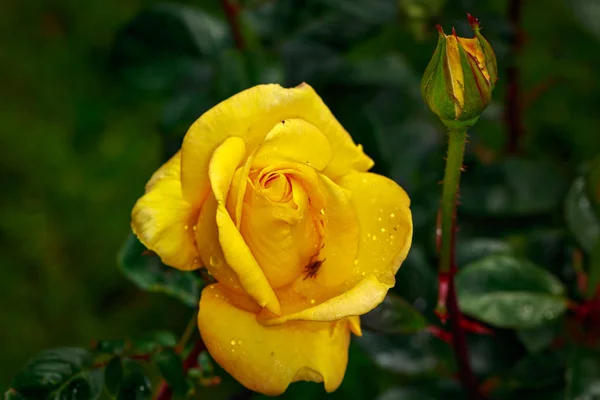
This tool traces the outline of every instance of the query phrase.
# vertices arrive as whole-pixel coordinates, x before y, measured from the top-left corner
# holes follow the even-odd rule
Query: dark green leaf
[[[150,400],[152,396],[152,392],[150,380],[148,378],[144,373],[142,368],[136,363],[132,363],[124,368],[126,371],[118,390],[117,400]]]
[[[554,164],[512,158],[499,163],[487,166],[481,165],[472,166],[464,176],[461,186],[461,212],[467,213],[479,216],[492,216],[497,217],[538,215],[558,210],[566,184]]]
[[[110,64],[113,69],[123,74],[128,81],[143,89],[163,91],[171,88],[194,76],[199,60],[214,59],[222,50],[231,46],[230,31],[226,25],[199,9],[185,5],[171,4],[160,4],[151,7],[143,11],[119,32],[112,50]]]
[[[105,367],[105,385],[110,394],[114,394],[118,393],[118,390],[124,375],[122,360],[118,357],[114,357]]]
[[[516,332],[518,337],[521,342],[527,349],[531,353],[537,353],[549,347],[550,345],[557,336],[561,330],[561,327],[564,322],[562,318],[556,320],[533,328],[525,329],[520,329]]]
[[[585,177],[579,177],[573,183],[567,195],[565,206],[565,216],[568,227],[579,243],[587,252],[591,252],[596,244],[600,241],[600,221],[594,211],[592,203],[587,194]]]
[[[472,263],[461,269],[457,275],[456,282],[457,292],[460,306],[465,314],[479,319],[494,326],[508,328],[530,328],[556,319],[566,310],[567,300],[564,296],[565,289],[558,279],[544,270],[525,260],[521,260],[507,255],[494,255]]]
[[[426,319],[404,299],[393,293],[388,293],[383,302],[372,311],[362,316],[361,321],[365,328],[373,330],[380,333],[392,334],[417,332],[425,328],[428,324]]]
[[[446,343],[434,338],[427,331],[408,335],[379,335],[364,331],[362,337],[355,340],[366,352],[380,368],[400,374],[411,376],[443,371],[448,374],[454,371],[455,367],[451,349]]]
[[[69,382],[67,386],[55,391],[49,399],[58,400],[86,400],[97,399],[101,394],[104,383],[104,375],[102,369],[97,369],[93,370],[88,370],[83,372]]]
[[[157,365],[162,375],[172,389],[174,393],[184,397],[190,388],[185,375],[182,361],[179,355],[172,350],[167,349],[153,355],[153,360]]]
[[[585,399],[594,400],[600,398],[600,351],[597,350],[579,347],[573,351],[568,360],[566,378],[567,381],[566,394],[566,400],[576,400]]]
[[[179,300],[183,303],[191,307],[197,307],[199,299],[200,287],[199,283],[200,279],[192,271],[186,272],[165,266],[155,254],[144,254],[146,249],[133,234],[130,234],[118,257],[121,268],[126,277],[136,284],[141,289],[153,292],[161,292],[169,295]]]
[[[87,350],[79,348],[58,348],[43,351],[30,361],[14,378],[11,385],[13,390],[28,398],[63,398],[84,400],[97,398],[103,385],[103,376],[102,371],[92,370],[93,366],[92,356]]]
[[[393,386],[389,388],[376,399],[379,400],[437,400],[441,399],[448,400],[461,400],[465,398],[465,395],[461,388],[459,383],[455,380],[440,378],[428,378],[409,382],[397,386]]]
[[[460,234],[456,244],[456,263],[460,266],[468,264],[476,260],[495,254],[511,254],[512,252],[511,246],[506,242],[500,239],[483,237],[469,238],[461,239]]]
[[[597,39],[600,39],[600,26],[598,26],[597,22],[600,18],[600,4],[594,0],[573,0],[568,3],[579,20]]]
[[[471,365],[474,374],[478,377],[484,378],[501,374],[509,371],[517,360],[523,356],[518,341],[511,332],[502,330],[496,330],[493,335],[467,334],[467,340]]]
[[[509,375],[512,384],[522,388],[539,388],[551,386],[562,383],[565,375],[566,351],[550,351],[529,355],[520,360],[515,366]]]
[[[98,341],[92,349],[94,353],[98,354],[102,354],[119,355],[123,353],[125,348],[125,340],[120,339],[118,340],[102,340]]]
[[[4,400],[30,400],[26,397],[17,392],[13,389],[9,389],[4,395]]]
[[[249,65],[249,61],[242,52],[236,49],[229,49],[221,54],[217,62],[216,75],[213,82],[216,98],[219,101],[225,100],[235,94],[252,86]]]
[[[142,335],[132,338],[130,342],[134,352],[139,353],[150,353],[162,348],[171,348],[176,346],[178,338],[173,332],[161,330],[159,331],[147,332]]]
[[[437,299],[437,277],[430,264],[423,249],[417,245],[413,245],[408,256],[397,273],[395,290],[405,299],[418,311],[425,314],[429,318],[435,318],[433,312]]]

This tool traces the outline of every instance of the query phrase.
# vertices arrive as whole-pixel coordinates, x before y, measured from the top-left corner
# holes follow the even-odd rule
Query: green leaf
[[[4,400],[29,400],[28,398],[17,392],[13,389],[9,389],[4,395]]]
[[[427,320],[405,300],[400,296],[390,292],[385,298],[383,302],[373,310],[361,317],[361,322],[365,328],[373,330],[380,333],[392,334],[417,332],[425,328],[428,324]]]
[[[435,318],[433,311],[437,300],[437,277],[432,268],[427,258],[425,251],[416,243],[412,248],[396,275],[396,285],[394,289],[399,294],[405,299],[418,311],[425,314],[427,318]]]
[[[549,350],[541,353],[529,355],[521,359],[514,367],[509,376],[512,384],[522,388],[541,388],[555,385],[562,382],[565,375],[566,351]]]
[[[550,163],[510,158],[500,163],[491,165],[476,165],[469,169],[468,173],[464,175],[461,185],[461,204],[460,211],[466,213],[478,216],[515,217],[546,214],[559,209],[565,187],[565,182],[555,165]]]
[[[168,349],[155,354],[152,359],[157,365],[162,375],[172,389],[174,393],[184,397],[190,388],[184,372],[182,360],[179,355],[172,350]]]
[[[194,272],[190,271],[182,271],[166,266],[161,262],[159,257],[153,254],[143,254],[146,250],[132,232],[125,243],[119,254],[118,259],[121,269],[127,278],[137,285],[140,288],[152,292],[161,292],[180,300],[182,303],[191,307],[197,307],[198,305],[200,290],[200,278],[196,276]]]
[[[118,355],[123,354],[126,345],[125,340],[118,339],[116,340],[101,340],[96,343],[93,347],[92,351],[96,354],[101,354]]]
[[[594,211],[593,205],[587,194],[587,185],[584,177],[579,177],[573,183],[567,195],[565,205],[565,216],[568,227],[579,243],[587,252],[591,252],[596,244],[600,241],[600,221]]]
[[[468,264],[476,260],[495,254],[511,254],[513,251],[508,243],[502,240],[495,238],[478,237],[472,238],[461,238],[459,232],[459,237],[456,244],[456,263],[460,266]]]
[[[596,349],[591,349],[579,347],[573,351],[568,360],[566,377],[567,383],[565,400],[573,400],[588,399],[592,400],[600,398],[600,351]]]
[[[229,28],[223,23],[199,9],[190,6],[175,4],[158,4],[150,7],[143,11],[118,33],[110,57],[110,65],[113,70],[119,72],[127,81],[142,89],[154,91],[163,91],[171,89],[185,80],[193,79],[199,62],[216,58],[223,49],[229,48],[232,44]]]
[[[76,348],[58,348],[44,351],[35,357],[16,375],[11,384],[11,389],[28,398],[53,398],[60,399],[64,398],[85,400],[90,399],[96,399],[100,394],[103,384],[103,374],[101,370],[93,370],[93,362],[91,354],[86,349]]]
[[[362,337],[356,338],[356,342],[365,350],[378,367],[396,373],[411,376],[434,373],[451,373],[455,370],[455,366],[451,348],[445,343],[434,338],[427,332],[419,332],[415,334],[403,335],[381,335],[365,331]]]
[[[136,337],[130,339],[130,343],[134,352],[139,353],[150,353],[163,348],[171,348],[176,346],[178,340],[176,335],[173,332],[164,330],[157,330],[159,331],[148,332]]]
[[[521,260],[507,255],[493,255],[481,260],[471,263],[460,270],[456,277],[456,285],[459,303],[460,307],[464,313],[494,326],[506,328],[529,328],[537,326],[545,322],[555,320],[566,311],[567,300],[564,296],[565,289],[558,279],[546,271],[525,260]]]
[[[517,339],[510,331],[496,330],[493,335],[467,334],[467,341],[469,352],[469,357],[473,373],[478,377],[484,378],[498,375],[510,370],[515,363],[523,356]]]
[[[375,400],[437,400],[441,399],[448,400],[460,400],[465,399],[465,394],[457,381],[446,378],[426,378],[408,382],[401,385],[390,387]]]
[[[556,319],[557,320],[528,329],[520,329],[516,331],[517,337],[530,353],[537,353],[549,347],[559,333],[564,322],[563,318]]]
[[[136,362],[129,361],[124,364],[124,376],[118,388],[117,400],[150,400],[152,397],[152,390],[150,381],[144,372],[143,368]]]
[[[249,61],[242,52],[236,49],[229,49],[222,53],[217,62],[216,74],[213,83],[217,101],[225,100],[235,94],[252,86],[249,65]]]
[[[118,393],[118,390],[124,375],[124,370],[121,358],[115,357],[109,361],[105,368],[105,385],[110,394],[114,394]]]

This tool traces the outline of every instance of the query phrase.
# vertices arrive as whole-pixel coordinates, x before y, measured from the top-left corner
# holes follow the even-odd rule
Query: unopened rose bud
[[[445,125],[450,129],[460,128],[465,129],[473,125],[483,110],[489,105],[493,88],[497,79],[497,67],[495,55],[489,42],[481,35],[479,21],[467,13],[471,27],[476,35],[472,38],[459,38],[453,28],[452,35],[445,35],[442,29],[438,24],[439,37],[438,44],[433,56],[425,71],[421,84],[421,91],[425,101],[434,113],[439,116]]]

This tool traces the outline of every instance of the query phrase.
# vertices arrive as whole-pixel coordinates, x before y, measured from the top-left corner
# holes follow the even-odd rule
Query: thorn
[[[452,333],[449,332],[439,327],[432,325],[426,326],[426,330],[435,337],[449,344],[451,344],[453,337]]]
[[[463,317],[461,320],[461,327],[467,331],[479,334],[492,335],[494,335],[494,331],[491,329],[475,321],[470,320]]]

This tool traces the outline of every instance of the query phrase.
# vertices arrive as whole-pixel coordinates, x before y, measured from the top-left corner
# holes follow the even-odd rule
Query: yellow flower
[[[260,85],[244,91],[221,103],[201,116],[186,133],[181,150],[152,176],[132,213],[132,228],[143,244],[159,255],[165,264],[185,271],[205,266],[218,282],[202,292],[198,322],[201,335],[210,353],[219,364],[246,387],[270,395],[281,394],[291,382],[302,380],[323,382],[327,391],[334,391],[341,383],[347,363],[350,332],[360,335],[359,316],[376,307],[395,283],[395,273],[408,253],[412,236],[412,223],[408,196],[398,185],[386,177],[366,172],[374,164],[353,141],[312,88],[304,84],[289,90],[275,85]]]

